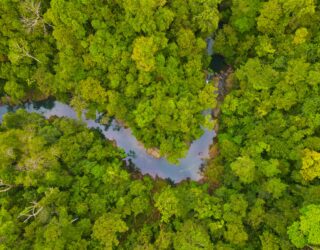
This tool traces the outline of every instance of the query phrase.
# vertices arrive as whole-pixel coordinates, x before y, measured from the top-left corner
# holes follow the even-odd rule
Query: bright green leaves
[[[214,52],[224,56],[235,72],[233,89],[225,98],[222,107],[218,142],[219,154],[206,170],[210,188],[187,181],[175,186],[145,177],[133,181],[129,173],[122,168],[125,155],[99,136],[97,132],[87,130],[79,123],[64,119],[45,120],[36,116],[18,111],[16,115],[6,115],[0,130],[0,207],[0,224],[1,243],[8,249],[46,248],[67,249],[103,248],[138,249],[290,249],[295,247],[319,247],[319,206],[315,205],[319,199],[319,134],[320,116],[319,85],[320,81],[319,18],[318,2],[314,0],[238,0],[224,1],[217,9],[218,0],[166,0],[70,1],[54,0],[41,2],[4,0],[0,7],[0,91],[16,102],[38,92],[59,97],[71,96],[72,104],[80,111],[87,108],[92,112],[97,109],[124,122],[146,147],[155,148],[174,162],[186,152],[191,142],[202,134],[201,126],[212,126],[210,119],[202,115],[203,111],[216,105],[213,85],[205,83],[204,70],[207,66],[205,37],[214,33]],[[29,211],[32,202],[44,209],[25,223],[16,220],[20,213]],[[297,217],[297,208],[305,204],[299,219],[293,222]],[[216,33],[220,15],[222,28]],[[286,235],[286,228],[289,224],[288,232],[292,245]]]
[[[29,46],[27,41],[23,39],[18,39],[14,40],[10,40],[9,43],[10,52],[9,52],[8,56],[12,63],[16,64],[19,63],[20,60],[25,57],[32,59],[40,63],[41,63],[40,60],[39,60],[31,54]]]
[[[240,81],[243,81],[243,85],[242,83],[243,88],[249,87],[248,88],[252,87],[256,90],[266,90],[272,87],[273,87],[276,82],[279,74],[268,65],[264,65],[259,59],[255,58],[256,59],[249,59],[246,64],[237,71],[236,75]]]
[[[279,24],[279,19],[281,18],[282,14],[282,10],[281,6],[277,0],[271,0],[273,1],[268,1],[264,3],[262,8],[260,11],[260,15],[257,19],[257,26],[258,30],[264,33],[269,34],[280,32],[283,30],[283,24]]]
[[[242,156],[244,157],[239,157],[235,162],[231,163],[230,168],[231,166],[232,171],[239,177],[240,181],[247,184],[253,182],[253,181],[255,177],[255,164],[253,160],[246,156]]]
[[[319,78],[320,74],[319,71],[319,67],[320,65],[318,63],[314,63],[316,64],[313,64],[313,68],[310,70],[309,71],[307,80],[308,84],[312,86],[316,89],[320,82]]]
[[[202,110],[201,109],[201,106],[196,106],[196,104],[196,103],[190,103],[187,107],[187,108],[192,109],[192,107],[199,108],[197,109],[202,111],[210,109],[213,107],[215,107],[217,104],[216,96],[215,92],[216,88],[209,84],[202,87],[198,94],[199,99],[199,103],[197,103],[198,104],[203,105],[202,107],[206,109]],[[187,98],[185,97],[181,99],[181,102],[185,101]],[[198,84],[200,85],[199,87],[202,85]],[[187,97],[190,98],[190,96]],[[182,105],[181,108],[183,108]]]
[[[173,216],[179,217],[181,215],[182,207],[181,209],[181,204],[176,194],[175,190],[174,190],[170,188],[167,188],[156,197],[155,198],[155,206],[159,211],[161,214],[161,221],[165,223],[168,223]]]
[[[279,250],[280,248],[279,244],[281,240],[272,233],[268,231],[264,231],[262,235],[258,238],[260,238],[262,250]]]
[[[308,35],[308,30],[305,28],[300,28],[296,30],[293,42],[295,44],[301,44],[306,42],[306,39]]]
[[[105,90],[101,85],[101,83],[97,80],[93,78],[90,77],[86,79],[79,82],[79,93],[83,98],[85,100],[88,102],[106,103],[107,94]]]
[[[227,228],[227,229],[224,234],[224,238],[228,241],[236,245],[245,245],[245,243],[248,239],[248,234],[246,233],[243,225],[239,223],[231,223],[226,226]]]
[[[223,54],[226,58],[227,60],[231,62],[234,58],[236,56],[236,52],[235,50],[239,42],[239,40],[237,36],[237,34],[234,28],[228,24],[227,24],[223,26],[223,29],[219,29],[215,39],[214,47],[213,49],[216,53]]]
[[[229,201],[222,206],[224,211],[223,216],[224,221],[226,221],[226,229],[223,236],[228,241],[236,245],[243,246],[248,239],[248,235],[242,223],[242,219],[246,216],[246,210],[248,205],[246,200],[244,199],[243,195],[237,194],[230,196]]]
[[[185,250],[193,249],[195,250],[208,249],[212,249],[213,247],[208,234],[204,228],[199,224],[198,223],[191,220],[188,220],[184,222],[184,223],[179,229],[174,239],[174,249]]]
[[[5,92],[13,98],[13,100],[17,100],[16,101],[20,100],[25,97],[25,90],[23,86],[19,84],[15,81],[11,80],[12,81],[7,81],[4,87]]]
[[[179,53],[181,57],[186,56],[192,54],[194,49],[196,48],[197,50],[196,42],[197,42],[194,34],[191,29],[185,30],[187,29],[181,29],[177,35],[177,44],[179,48],[180,53]]]
[[[150,126],[151,122],[156,118],[156,114],[154,110],[150,104],[152,103],[148,102],[145,102],[147,103],[140,103],[138,106],[136,112],[135,110],[136,117],[136,121],[137,125],[141,128]]]
[[[57,26],[53,33],[53,34],[58,41],[60,46],[65,46],[68,44],[62,44],[73,36],[73,39],[80,39],[84,37],[86,32],[85,28],[82,26],[88,19],[88,15],[84,9],[84,5],[79,2],[81,1],[75,2],[67,2],[59,0],[52,0],[50,4],[52,6],[45,15],[46,20],[51,22]],[[69,28],[69,34],[64,33],[65,37],[63,39],[63,30],[61,29],[64,25]]]
[[[248,214],[247,218],[251,226],[255,229],[259,228],[259,227],[264,221],[265,209],[264,204],[265,206],[265,201],[261,199],[257,199],[255,202],[255,203],[251,208],[250,212]]]
[[[155,60],[154,56],[158,49],[157,45],[156,45],[154,40],[153,37],[140,37],[136,39],[135,40],[133,46],[133,51],[132,58],[136,63],[138,69],[144,71],[148,72],[154,70],[155,68]]]
[[[314,0],[298,1],[295,0],[291,1],[284,1],[272,0],[263,4],[263,9],[259,12],[261,13],[257,20],[258,30],[264,33],[271,34],[279,34],[288,26],[294,26],[300,22],[303,23],[308,21],[308,15],[313,15],[315,12]],[[295,19],[292,17],[293,15],[298,17]]]
[[[300,211],[301,215],[299,221],[294,222],[288,229],[288,234],[291,241],[295,246],[299,248],[303,248],[304,246],[308,245],[315,248],[320,246],[320,206],[312,204],[302,208]]]
[[[126,16],[126,20],[127,24],[130,28],[132,27],[135,32],[139,33],[139,32],[143,33],[152,34],[156,29],[156,23],[153,16],[157,13],[157,9],[161,9],[166,3],[166,0],[156,1],[158,0],[140,1],[134,1],[126,0],[119,5],[125,10]]]
[[[2,238],[2,241],[0,245],[1,248],[5,246],[6,245],[11,245],[15,244],[17,239],[19,236],[19,230],[15,223],[16,222],[12,217],[8,211],[6,211],[6,209],[2,207],[0,211],[0,234]]]
[[[320,177],[320,153],[309,149],[306,149],[303,151],[302,164],[300,172],[304,180],[309,181],[311,181],[318,177]]]
[[[307,243],[307,242],[303,234],[300,229],[300,225],[299,222],[295,222],[289,227],[288,228],[288,234],[291,241],[296,247],[303,248]]]
[[[169,28],[174,19],[175,15],[175,14],[173,11],[168,8],[164,7],[165,8],[161,8],[157,11],[155,16],[156,20],[156,24],[159,30],[164,32],[165,31]]]
[[[224,223],[217,223],[216,227],[225,227],[224,238],[239,247],[239,243],[249,239],[245,246],[239,248],[266,249],[290,249],[294,247],[286,236],[286,227],[292,223],[296,217],[298,208],[305,204],[316,203],[319,199],[317,193],[319,181],[319,126],[320,122],[319,109],[320,105],[319,98],[319,50],[318,3],[312,0],[283,0],[251,1],[231,0],[221,5],[223,26],[216,34],[214,47],[215,53],[222,54],[235,69],[233,90],[225,97],[221,112],[218,140],[219,155],[206,170],[207,178],[219,171],[220,166],[224,166],[223,177],[219,183],[222,191],[226,186],[236,189],[236,192],[243,194],[248,203],[249,211],[243,227],[251,234],[243,235],[236,230],[243,231],[240,221],[225,222],[233,217],[224,211]],[[306,239],[307,233],[303,233],[299,221],[292,226],[290,238],[296,238],[292,242],[297,247],[318,248],[317,244],[308,243]],[[318,214],[314,213],[313,218],[319,218]],[[320,235],[316,229],[313,235]],[[228,249],[225,245],[223,249]]]
[[[273,55],[276,51],[273,46],[272,44],[272,40],[267,36],[260,36],[258,37],[259,45],[255,48],[258,56],[261,57],[266,56]]]
[[[191,13],[191,18],[187,21],[191,20],[192,22],[192,26],[193,26],[197,27],[200,31],[206,35],[210,35],[211,34],[217,29],[218,25],[219,18],[219,14],[217,9],[218,5],[221,1],[222,0],[197,0],[187,1],[189,5],[186,5],[186,2],[176,0],[177,4],[181,3],[177,7],[182,9],[177,11],[179,12],[185,9],[189,12],[189,16]],[[183,16],[185,19],[185,16],[179,13],[183,19]],[[184,5],[186,6],[181,6]]]
[[[296,0],[292,0],[288,1],[280,0],[279,2],[283,4],[283,9],[285,14],[289,15],[294,13],[297,14],[297,17],[302,19],[307,17],[309,15],[313,15],[315,12],[315,1],[313,0],[300,0],[302,1]]]
[[[217,10],[217,4],[222,0],[213,0],[209,1],[202,1],[202,3],[205,3],[204,8],[199,14],[194,17],[193,21],[197,24],[201,31],[202,32],[206,34],[209,34],[216,30],[218,26],[219,18],[219,14]]]
[[[308,125],[312,128],[315,128],[319,126],[320,124],[320,113],[319,115],[320,107],[320,97],[318,96],[310,96],[304,103],[302,108],[302,112],[305,118],[306,116]]]
[[[0,129],[0,204],[2,209],[0,213],[0,231],[5,238],[1,241],[5,247],[13,249],[27,247],[42,249],[46,247],[61,249],[65,248],[76,249],[87,249],[90,245],[103,246],[107,249],[117,246],[120,242],[118,237],[129,229],[125,221],[126,216],[136,217],[151,210],[147,205],[150,201],[149,195],[153,184],[148,178],[131,182],[130,174],[122,168],[124,153],[115,148],[96,131],[91,131],[82,124],[74,120],[53,118],[49,121],[36,114],[29,114],[19,109],[16,113],[9,113],[4,116]],[[21,229],[25,232],[17,241],[16,235]]]
[[[267,177],[271,177],[276,175],[282,172],[279,169],[279,161],[275,159],[271,159],[270,161],[262,162],[260,167],[259,170]]]
[[[186,78],[187,81],[189,77],[200,76],[201,66],[201,54],[206,46],[204,40],[200,38],[196,38],[192,30],[188,29],[182,29],[178,32],[177,37],[177,43],[180,57],[186,57],[190,60],[184,65],[184,67],[186,74],[187,80]]]
[[[285,190],[286,190],[288,185],[282,182],[280,178],[270,178],[263,186],[263,190],[271,194],[274,199],[276,199],[280,198],[283,194]]]
[[[48,27],[43,18],[43,14],[48,7],[46,3],[38,1],[18,1],[7,0],[2,3],[0,9],[0,26],[2,27],[0,31],[1,40],[0,45],[1,56],[0,71],[1,78],[11,86],[4,90],[1,87],[0,95],[8,95],[11,99],[12,103],[17,103],[29,96],[32,91],[32,98],[37,98],[43,93],[48,94],[49,91],[40,92],[40,85],[43,85],[44,78],[48,77],[52,71],[51,63],[54,58],[55,49],[53,45],[53,40],[48,33],[50,33]],[[46,73],[39,80],[39,73],[45,69]],[[11,88],[14,81],[16,92]]]
[[[172,244],[172,238],[174,237],[174,233],[172,232],[161,229],[157,238],[155,242],[155,244],[157,247],[157,248],[161,250],[170,249],[170,248]]]
[[[205,38],[217,29],[219,20],[218,5],[221,0],[173,1],[159,0],[119,1],[63,1],[59,0],[45,1],[27,1],[19,2],[9,0],[0,8],[1,14],[0,24],[4,27],[0,32],[6,38],[0,45],[1,57],[0,75],[2,80],[0,90],[11,97],[10,101],[16,102],[27,97],[31,90],[33,95],[51,95],[70,101],[79,114],[84,109],[97,110],[122,121],[133,130],[134,135],[146,146],[160,149],[162,156],[166,155],[174,161],[183,156],[192,141],[201,135],[201,127],[206,122],[201,112],[215,105],[213,90],[205,86],[205,78],[204,71],[207,67],[208,58],[205,52],[206,45]],[[169,111],[165,104],[167,100],[176,104]],[[181,99],[187,99],[186,104],[178,105]]]
[[[107,213],[98,218],[93,227],[93,232],[92,237],[100,241],[106,250],[111,250],[119,244],[118,235],[119,233],[123,233],[127,231],[129,229],[128,228],[125,222],[121,219],[120,215],[111,213]]]
[[[241,33],[247,32],[251,30],[254,27],[255,23],[255,18],[260,5],[260,0],[247,1],[241,0],[234,0],[231,8],[233,12],[233,16],[232,16],[230,21],[232,22],[234,27]]]

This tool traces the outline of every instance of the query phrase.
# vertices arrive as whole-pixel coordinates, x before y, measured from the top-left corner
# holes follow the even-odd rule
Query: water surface
[[[162,178],[168,178],[176,182],[189,178],[193,180],[198,180],[202,177],[199,170],[205,159],[209,154],[209,147],[212,142],[215,135],[214,131],[205,130],[203,135],[192,143],[186,157],[180,160],[178,165],[171,164],[164,158],[157,159],[150,156],[133,135],[130,129],[122,127],[116,120],[112,121],[109,127],[100,124],[94,120],[87,119],[83,116],[82,120],[86,123],[89,128],[99,128],[106,138],[116,141],[118,147],[124,149],[126,153],[130,155],[134,152],[134,156],[128,156],[126,160],[130,159],[143,174],[149,174],[154,177],[158,176]],[[75,111],[69,106],[58,101],[46,101],[41,103],[37,102],[25,104],[23,108],[29,112],[35,112],[43,115],[47,118],[55,115],[59,117],[67,117],[75,119],[78,119]],[[13,109],[7,106],[0,106],[0,122],[4,114]]]

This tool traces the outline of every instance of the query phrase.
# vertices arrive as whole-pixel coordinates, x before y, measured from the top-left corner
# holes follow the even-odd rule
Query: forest
[[[98,129],[89,128],[80,120],[52,116],[48,119],[40,115],[20,109],[3,115],[0,127],[0,249],[41,249],[206,250],[261,249],[266,250],[295,249],[320,250],[320,2],[315,0],[46,0],[0,0],[0,105],[20,105],[27,102],[52,98],[70,104],[80,115],[85,109],[87,117],[95,118],[97,112],[103,114],[105,119],[113,118],[130,128],[133,134],[145,148],[155,149],[170,162],[176,163],[185,156],[192,142],[203,134],[203,128],[217,131],[211,148],[214,152],[202,168],[202,179],[198,181],[187,179],[177,183],[168,180],[141,174],[137,166],[125,162],[127,154],[112,141],[105,139]],[[218,76],[228,69],[227,84],[222,97],[216,77],[207,82],[208,74]],[[222,57],[227,66],[218,73],[209,66]],[[207,53],[207,37],[213,38],[212,56]],[[214,117],[203,111],[216,109],[220,112]]]

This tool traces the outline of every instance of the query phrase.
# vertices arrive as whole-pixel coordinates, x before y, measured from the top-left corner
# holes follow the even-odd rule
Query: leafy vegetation
[[[230,64],[234,65],[233,89],[225,98],[221,109],[222,113],[219,122],[218,146],[221,154],[210,162],[206,170],[207,180],[216,186],[227,187],[243,195],[248,204],[248,213],[243,222],[246,226],[247,232],[251,234],[248,239],[242,238],[246,245],[250,245],[253,239],[260,240],[262,249],[293,249],[291,243],[298,248],[308,247],[316,249],[319,245],[317,228],[319,216],[316,209],[319,204],[319,187],[320,116],[319,39],[320,31],[318,26],[319,12],[319,3],[315,1],[283,1],[279,0],[259,1],[225,1],[222,12],[224,26],[217,32],[214,48],[216,52],[222,54]],[[299,221],[299,207],[302,214]]]
[[[64,1],[60,0],[44,1],[27,0],[23,1],[6,0],[1,4],[0,11],[1,37],[2,35],[0,62],[1,94],[10,96],[12,102],[16,102],[31,95],[53,95],[65,100],[71,94],[71,104],[80,111],[85,108],[105,112],[108,117],[114,116],[131,127],[136,137],[149,148],[154,147],[159,148],[161,155],[167,156],[172,162],[185,155],[190,143],[203,133],[201,126],[206,122],[201,112],[213,106],[215,102],[213,86],[205,84],[205,70],[209,62],[206,52],[205,38],[217,29],[219,17],[217,7],[220,0],[174,1],[159,0],[137,1],[122,0],[112,1]]]
[[[222,239],[234,245],[243,245],[248,236],[243,227],[242,221],[245,217],[248,204],[243,195],[222,188],[214,197],[208,193],[208,185],[201,185],[194,182],[184,182],[175,187],[160,179],[155,180],[147,176],[133,177],[127,172],[123,159],[125,154],[117,149],[96,130],[90,130],[78,121],[64,118],[53,118],[47,120],[37,114],[30,114],[23,110],[19,110],[15,113],[5,114],[0,130],[0,174],[1,178],[0,201],[0,229],[1,241],[0,246],[4,249],[110,249],[116,248],[123,249],[210,249],[214,246],[213,239],[223,248]]]
[[[21,110],[5,116],[0,127],[0,249],[7,249],[262,249],[319,249],[320,245],[320,57],[319,2],[314,0],[198,0],[194,1],[168,0],[64,1],[60,0],[30,1],[3,0],[0,6],[0,93],[3,101],[14,103],[50,95],[69,102],[79,111],[86,109],[93,114],[97,110],[124,122],[132,129],[136,137],[148,147],[156,147],[173,162],[183,156],[190,143],[202,133],[201,127],[209,120],[202,115],[203,110],[214,107],[216,103],[213,84],[206,84],[204,71],[209,64],[206,48],[205,37],[214,35],[214,53],[221,55],[232,68],[232,90],[225,96],[221,108],[217,140],[218,156],[208,161],[201,184],[188,180],[176,185],[128,170],[124,162],[125,154],[102,137],[99,131],[86,129],[80,122],[62,118],[45,119],[37,114],[28,114]]]

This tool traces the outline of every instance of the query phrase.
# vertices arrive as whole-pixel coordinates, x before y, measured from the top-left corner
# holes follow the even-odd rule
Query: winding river
[[[185,158],[181,159],[180,160],[178,165],[171,164],[164,158],[157,159],[149,155],[143,147],[132,134],[131,130],[122,126],[114,119],[109,127],[100,124],[94,120],[86,119],[84,115],[82,115],[82,121],[86,123],[89,128],[99,128],[105,137],[116,142],[117,146],[123,149],[129,155],[126,160],[131,160],[137,168],[139,168],[142,174],[148,174],[154,177],[158,176],[162,178],[169,179],[176,182],[189,178],[193,180],[199,180],[201,177],[200,169],[205,160],[209,157],[209,148],[212,143],[216,133],[212,130],[205,130],[202,136],[197,140],[193,141]],[[45,100],[47,101],[29,103],[25,104],[22,108],[29,112],[35,112],[43,115],[47,118],[55,115],[59,117],[67,117],[75,119],[78,119],[75,111],[70,106],[54,100]],[[214,41],[211,37],[206,38],[207,46],[207,55],[214,57],[213,63],[218,63],[216,66],[212,63],[211,68],[217,72],[221,70],[223,66],[223,58],[216,57],[212,48]],[[4,114],[17,109],[5,105],[0,107],[0,123]],[[206,79],[208,84],[210,79]]]
[[[189,178],[193,180],[199,180],[201,177],[200,168],[204,161],[209,155],[209,147],[212,142],[215,135],[214,131],[205,130],[203,135],[192,143],[186,157],[180,160],[178,165],[171,164],[164,158],[157,159],[149,155],[146,151],[132,134],[131,129],[123,127],[114,119],[109,127],[100,124],[94,120],[86,119],[83,114],[82,120],[86,123],[89,128],[99,128],[106,138],[116,141],[117,146],[125,150],[125,152],[129,155],[126,160],[130,159],[143,174],[149,174],[154,177],[168,178],[175,182],[177,182]],[[59,117],[67,117],[75,119],[78,119],[75,111],[69,106],[58,101],[48,100],[47,101],[30,103],[26,104],[22,107],[29,112],[35,112],[43,115],[47,118],[55,115]],[[13,111],[18,108],[14,108],[7,106],[0,106],[0,121],[2,120],[2,116],[9,111]]]

